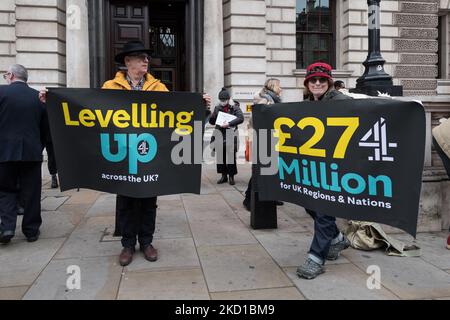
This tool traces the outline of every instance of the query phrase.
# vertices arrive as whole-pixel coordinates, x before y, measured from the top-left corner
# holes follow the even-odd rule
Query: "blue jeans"
[[[312,243],[310,248],[309,253],[322,260],[322,264],[325,262],[332,240],[338,236],[340,232],[335,222],[337,218],[330,216],[324,215],[308,209],[306,211],[314,220],[314,235]]]

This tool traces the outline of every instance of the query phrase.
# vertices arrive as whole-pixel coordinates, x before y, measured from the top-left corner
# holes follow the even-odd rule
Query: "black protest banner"
[[[350,219],[383,223],[402,229],[415,236],[417,224],[422,172],[424,161],[425,131],[425,116],[422,104],[415,102],[406,102],[388,99],[367,99],[362,100],[346,100],[277,104],[269,106],[256,105],[253,110],[254,127],[259,136],[257,150],[257,167],[260,172],[257,182],[260,200],[282,200],[300,205],[323,214]],[[271,149],[273,170],[268,170],[270,166],[262,149]],[[267,142],[271,137],[274,141],[270,146]]]
[[[203,127],[205,112],[201,94],[111,90],[91,89],[50,89],[47,95],[47,104],[51,133],[55,151],[61,189],[86,188],[138,198],[181,193],[200,193],[201,179],[201,158]],[[200,149],[200,161],[196,154],[195,149]]]

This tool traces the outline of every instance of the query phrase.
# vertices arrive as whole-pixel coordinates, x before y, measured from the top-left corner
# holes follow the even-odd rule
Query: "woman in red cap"
[[[314,237],[306,260],[304,264],[297,268],[297,276],[308,279],[313,279],[324,272],[324,264],[326,260],[336,260],[342,250],[348,248],[350,244],[348,240],[338,228],[335,221],[335,217],[330,216],[307,209],[307,213],[314,219]],[[304,96],[305,100],[315,101],[338,100],[351,99],[351,98],[334,89],[332,75],[332,68],[328,63],[316,62],[307,67],[307,71],[304,83],[305,87]]]
[[[351,97],[345,95],[338,91],[334,89],[334,82],[332,78],[332,68],[329,64],[321,62],[317,62],[308,66],[306,76],[304,82],[305,89],[304,92],[304,96],[305,100],[315,101],[324,100],[336,100],[351,99]]]

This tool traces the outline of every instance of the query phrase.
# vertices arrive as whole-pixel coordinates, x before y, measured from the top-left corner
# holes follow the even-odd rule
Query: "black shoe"
[[[34,242],[38,240],[40,235],[40,231],[38,229],[38,233],[37,231],[36,235],[29,237],[27,237],[27,242]]]
[[[229,184],[231,185],[235,185],[234,176],[231,176],[230,174],[229,179]]]
[[[275,201],[275,203],[277,206],[281,206],[284,205],[284,202],[280,201]]]
[[[3,244],[8,244],[14,236],[15,235],[14,231],[5,231],[0,233],[0,243]]]
[[[218,184],[222,184],[228,181],[227,175],[222,175],[221,179],[216,183]]]
[[[243,202],[243,206],[244,206],[246,210],[251,211],[250,199],[246,198],[245,198]]]
[[[17,209],[17,215],[23,215],[24,213],[24,208],[20,206],[18,206]]]
[[[55,174],[53,174],[51,178],[51,188],[57,188],[59,187],[58,182],[57,175]]]

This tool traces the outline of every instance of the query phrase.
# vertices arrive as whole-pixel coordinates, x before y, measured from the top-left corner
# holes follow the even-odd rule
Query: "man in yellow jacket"
[[[121,71],[117,72],[115,78],[104,83],[102,88],[105,89],[128,90],[154,91],[161,91],[165,92],[169,91],[165,85],[159,80],[154,78],[148,71],[150,55],[150,51],[144,48],[143,44],[138,41],[133,41],[125,44],[123,52],[119,53],[115,58],[116,62],[123,64],[127,67],[127,71]]]
[[[152,244],[153,236],[155,228],[157,201],[157,197],[145,198],[134,198],[118,195],[116,205],[116,224],[121,232],[123,249],[119,257],[119,261],[122,266],[130,265],[135,250],[136,240],[138,240],[140,245],[141,250],[148,261],[157,261],[157,251]],[[115,61],[126,66],[127,71],[121,71],[117,72],[115,78],[104,83],[102,89],[130,90],[153,91],[169,91],[163,83],[159,80],[154,78],[148,71],[150,55],[150,50],[146,49],[141,41],[132,41],[125,44],[123,51],[115,57]],[[211,98],[207,95],[203,96],[207,106],[211,105]]]
[[[152,244],[153,236],[155,228],[157,201],[157,197],[145,198],[133,198],[120,195],[117,195],[116,208],[116,223],[121,233],[122,238],[121,242],[123,247],[119,257],[119,261],[120,265],[125,266],[131,263],[134,252],[135,252],[136,238],[138,238],[141,250],[148,261],[157,261],[157,251]],[[150,50],[146,49],[141,41],[132,41],[125,44],[122,52],[116,55],[115,61],[126,66],[127,71],[121,71],[117,72],[115,78],[104,83],[102,89],[128,90],[153,91],[169,91],[163,83],[153,77],[148,71],[150,55]]]
[[[135,249],[136,242],[139,241],[140,248],[147,260],[152,261],[157,261],[157,251],[152,244],[153,236],[155,228],[157,201],[157,197],[145,198],[135,198],[118,195],[116,205],[116,224],[122,236],[122,243],[123,249],[119,257],[119,262],[123,267],[131,263]],[[165,85],[159,80],[154,78],[148,71],[150,56],[150,50],[145,48],[142,42],[138,41],[130,41],[124,45],[123,51],[115,56],[115,61],[126,66],[126,71],[121,71],[117,72],[115,78],[104,83],[102,89],[128,90],[153,91],[160,91],[165,92],[169,91]],[[204,94],[203,99],[208,113],[212,100],[209,95]],[[46,103],[46,90],[40,90],[39,97],[42,103]]]

